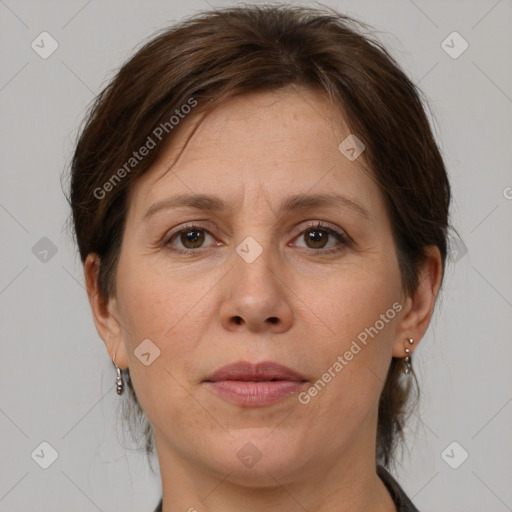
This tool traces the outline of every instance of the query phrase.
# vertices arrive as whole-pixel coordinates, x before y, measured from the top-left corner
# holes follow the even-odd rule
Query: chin
[[[243,486],[257,488],[274,486],[277,480],[282,483],[289,479],[292,472],[296,473],[305,462],[306,457],[305,451],[300,448],[300,442],[293,439],[288,432],[280,436],[272,425],[272,428],[252,428],[231,432],[232,437],[226,435],[223,442],[215,442],[211,453],[216,463],[214,470],[224,475],[230,474],[229,481]]]

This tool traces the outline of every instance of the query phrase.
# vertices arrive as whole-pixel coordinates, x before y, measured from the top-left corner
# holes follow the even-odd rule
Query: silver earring
[[[411,359],[412,355],[411,350],[407,347],[405,347],[405,350],[406,356],[403,362],[404,362],[404,373],[409,375],[412,370],[412,361]],[[414,342],[413,338],[408,338],[407,340],[411,346]]]
[[[124,384],[122,376],[121,369],[116,365],[115,360],[115,355],[114,353],[113,363],[116,369],[117,374],[116,379],[116,391],[118,395],[122,395],[124,388]]]

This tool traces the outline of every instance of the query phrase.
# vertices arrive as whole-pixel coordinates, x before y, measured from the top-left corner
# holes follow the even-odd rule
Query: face
[[[404,340],[400,335],[400,321],[411,303],[402,293],[397,259],[382,193],[372,179],[340,151],[339,144],[350,134],[341,115],[320,92],[283,90],[240,97],[215,110],[202,123],[176,164],[169,170],[191,126],[184,124],[173,144],[132,190],[117,274],[117,295],[108,306],[120,325],[116,361],[120,367],[128,366],[141,405],[153,425],[162,471],[168,466],[195,467],[212,476],[231,472],[231,479],[256,486],[268,479],[267,471],[282,483],[358,457],[374,457],[378,400],[392,356],[403,357]],[[224,208],[205,209],[209,202],[196,200],[204,193],[222,203]],[[198,204],[170,205],[173,196],[188,195]],[[229,363],[246,363],[217,376],[211,375]],[[324,195],[324,201],[305,201],[312,196]],[[289,371],[265,363],[284,365]],[[328,195],[343,199],[326,201]]]

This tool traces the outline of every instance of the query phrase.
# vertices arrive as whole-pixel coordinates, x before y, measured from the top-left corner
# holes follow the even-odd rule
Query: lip
[[[206,386],[221,397],[231,402],[249,407],[269,405],[297,393],[308,381],[302,375],[290,368],[275,362],[266,361],[255,364],[245,361],[240,361],[223,366],[203,381]]]

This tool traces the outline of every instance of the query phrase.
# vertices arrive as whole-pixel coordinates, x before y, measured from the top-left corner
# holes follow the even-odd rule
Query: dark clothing
[[[405,493],[401,487],[391,474],[381,465],[377,465],[377,473],[385,485],[389,492],[396,506],[397,512],[419,512],[419,511]]]
[[[419,512],[418,510],[411,501],[397,482],[387,470],[383,466],[377,465],[377,473],[387,488],[395,504],[397,512]],[[154,512],[162,512],[162,500],[161,500]]]

